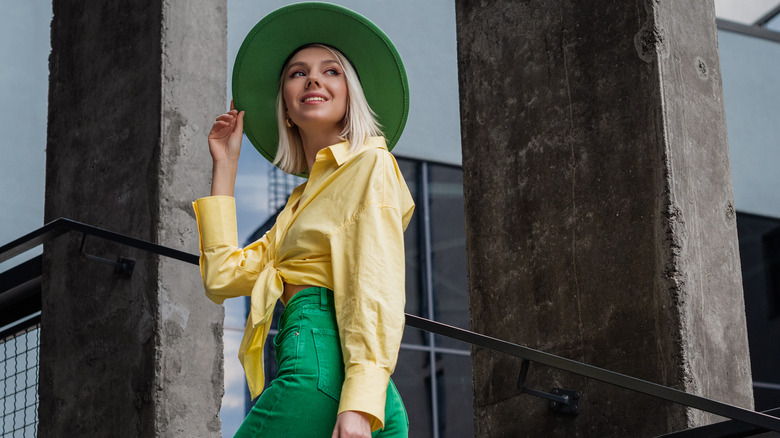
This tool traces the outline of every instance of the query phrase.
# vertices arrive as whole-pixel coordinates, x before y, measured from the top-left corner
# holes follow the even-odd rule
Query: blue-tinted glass
[[[734,192],[735,207],[739,211],[748,211],[773,217],[780,217],[780,191],[776,190],[780,183],[780,176],[775,165],[780,159],[780,149],[777,142],[780,137],[780,126],[777,122],[780,97],[780,82],[775,78],[780,70],[780,43],[768,40],[721,30],[718,34],[719,50],[723,84],[723,93],[728,131],[729,152]]]
[[[241,297],[239,298],[229,299],[224,302],[225,313],[224,326],[226,330],[233,329],[243,331],[246,321],[246,312],[247,308],[245,298]]]
[[[465,244],[465,222],[462,185],[462,169],[452,166],[429,164],[430,211],[431,229],[433,290],[435,295],[435,320],[463,328],[469,327],[467,270]],[[437,345],[468,350],[468,345],[447,338],[437,337]]]
[[[427,352],[416,351],[401,349],[395,372],[392,377],[403,399],[410,421],[410,437],[428,437],[432,436],[431,421],[431,412],[430,365]]]
[[[777,32],[780,32],[780,14],[774,16],[771,20],[767,22],[765,27],[770,30]]]
[[[438,412],[441,438],[468,438],[474,436],[473,419],[473,398],[470,356],[465,356],[449,354],[440,354],[437,358],[437,386],[439,394]]]
[[[427,310],[427,301],[422,291],[422,264],[421,259],[423,255],[421,241],[421,220],[422,216],[419,207],[416,207],[415,212],[404,234],[406,275],[405,273],[406,303],[405,311],[410,314],[421,316],[426,316]],[[416,205],[419,206],[418,180],[420,162],[398,158],[398,164],[413,197]],[[424,343],[424,338],[419,331],[407,331],[402,342],[409,343]]]
[[[0,174],[4,180],[0,188],[0,197],[6,207],[0,209],[0,246],[8,243],[42,226],[44,219],[44,205],[45,171],[47,132],[49,56],[51,51],[50,32],[52,17],[52,1],[35,1],[31,2],[3,2],[0,18],[0,108],[0,128],[4,134],[1,145]],[[41,254],[44,247],[39,246],[0,264],[0,273]]]
[[[232,436],[238,428],[243,420],[246,413],[245,406],[247,402],[246,392],[246,383],[243,369],[237,357],[238,349],[241,340],[243,336],[243,327],[237,329],[226,327],[223,334],[224,348],[224,378],[225,392],[223,396],[220,416],[222,423],[222,430],[223,436]]]
[[[737,222],[746,314],[756,410],[772,409],[780,406],[780,377],[777,372],[780,367],[780,351],[777,347],[777,341],[780,337],[780,266],[780,219],[754,215],[738,213]]]

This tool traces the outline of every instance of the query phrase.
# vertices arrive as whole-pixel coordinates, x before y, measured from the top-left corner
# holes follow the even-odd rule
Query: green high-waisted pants
[[[261,395],[234,437],[330,438],[335,425],[344,375],[344,368],[333,302],[333,292],[325,288],[311,287],[296,293],[286,306],[279,322],[279,332],[274,338],[278,375]],[[384,429],[376,431],[371,436],[385,438],[408,437],[408,418],[398,391],[391,380],[387,390]]]

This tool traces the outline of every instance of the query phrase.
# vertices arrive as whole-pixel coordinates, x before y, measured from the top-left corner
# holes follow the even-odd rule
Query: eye
[[[325,75],[333,76],[337,76],[342,73],[335,69],[336,68],[332,68],[325,71]]]
[[[295,71],[290,74],[289,77],[291,78],[304,77],[305,75],[305,73],[304,72],[299,70],[300,71]]]

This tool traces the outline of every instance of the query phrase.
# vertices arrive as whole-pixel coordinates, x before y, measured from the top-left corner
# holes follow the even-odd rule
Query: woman
[[[389,150],[399,138],[408,114],[408,87],[401,60],[389,39],[372,23],[352,11],[331,4],[307,3],[286,6],[266,16],[248,35],[239,52],[234,70],[233,91],[236,106],[216,119],[208,138],[213,161],[212,196],[194,202],[201,240],[201,269],[207,296],[219,304],[229,297],[251,295],[251,308],[239,353],[253,398],[263,392],[235,436],[346,437],[407,437],[408,421],[401,399],[390,379],[396,361],[404,324],[404,269],[403,232],[413,212],[413,200]],[[243,249],[237,246],[233,193],[242,132],[260,152],[286,172],[308,176],[308,181],[295,189],[272,229],[264,237]],[[270,327],[273,308],[278,298],[286,305],[274,340],[279,373],[264,392],[263,346]],[[380,136],[380,122],[387,137]]]

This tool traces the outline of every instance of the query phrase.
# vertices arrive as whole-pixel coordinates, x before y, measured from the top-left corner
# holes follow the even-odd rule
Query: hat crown
[[[317,43],[330,46],[340,51],[350,61],[357,72],[368,104],[376,114],[387,141],[388,149],[392,149],[400,138],[406,123],[409,107],[409,90],[406,72],[399,54],[389,37],[377,26],[365,17],[347,8],[329,3],[307,2],[288,5],[271,12],[258,22],[243,41],[235,61],[232,82],[233,99],[236,109],[245,111],[244,129],[248,139],[265,158],[273,163],[278,144],[278,124],[276,118],[276,102],[282,68],[291,55],[303,46]]]

